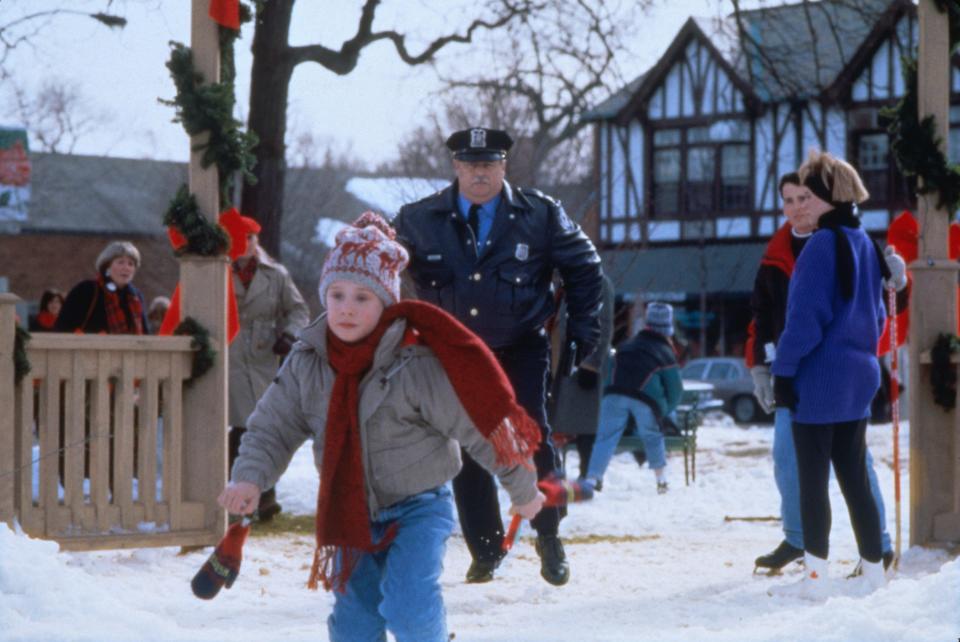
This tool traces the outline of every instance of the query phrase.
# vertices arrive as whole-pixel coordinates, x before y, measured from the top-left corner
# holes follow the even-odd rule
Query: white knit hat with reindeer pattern
[[[380,215],[368,210],[349,226],[341,230],[336,236],[335,245],[325,260],[319,285],[320,304],[325,305],[327,290],[334,281],[347,280],[363,285],[373,291],[386,307],[398,302],[400,298],[400,274],[410,261],[406,250],[394,240],[396,235],[394,230]]]

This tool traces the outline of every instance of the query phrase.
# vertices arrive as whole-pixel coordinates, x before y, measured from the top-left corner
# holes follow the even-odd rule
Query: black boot
[[[538,535],[536,543],[536,551],[541,559],[541,575],[547,582],[556,586],[562,586],[568,582],[570,572],[561,540],[557,535]]]
[[[780,544],[772,553],[758,557],[755,561],[755,567],[769,569],[772,571],[778,571],[788,564],[793,561],[802,559],[804,554],[804,550],[793,546],[784,539]]]
[[[494,572],[500,564],[500,559],[492,560],[473,560],[466,574],[466,583],[485,583],[494,580]]]

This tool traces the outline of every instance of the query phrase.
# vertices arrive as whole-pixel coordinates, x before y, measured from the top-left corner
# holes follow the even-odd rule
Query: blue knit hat
[[[667,336],[673,336],[674,332],[673,321],[673,309],[670,304],[659,302],[652,302],[647,304],[645,316],[645,327]]]

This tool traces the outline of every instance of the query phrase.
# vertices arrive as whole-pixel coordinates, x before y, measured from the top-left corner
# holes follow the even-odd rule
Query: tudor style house
[[[909,186],[897,170],[880,116],[881,108],[893,104],[904,94],[901,55],[915,55],[918,41],[916,8],[910,0],[821,0],[741,12],[723,19],[688,19],[658,63],[585,116],[595,123],[595,180],[599,201],[591,232],[604,254],[605,267],[622,294],[675,301],[689,338],[697,342],[701,317],[707,319],[707,353],[738,354],[749,318],[748,302],[756,269],[768,238],[781,222],[778,177],[799,167],[809,148],[822,148],[853,163],[859,170],[872,197],[860,207],[865,228],[880,236],[894,216],[912,205]],[[951,108],[950,157],[955,163],[960,155],[960,71],[955,60],[950,81],[958,106]]]

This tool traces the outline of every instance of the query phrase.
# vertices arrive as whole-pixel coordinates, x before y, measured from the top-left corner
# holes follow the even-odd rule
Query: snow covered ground
[[[777,516],[778,504],[769,452],[772,434],[770,426],[743,429],[719,418],[700,430],[696,483],[684,487],[682,455],[670,456],[671,491],[658,497],[651,471],[638,468],[629,455],[618,455],[607,474],[604,492],[592,503],[574,506],[562,527],[573,573],[569,585],[557,589],[539,578],[539,563],[527,531],[519,540],[492,584],[464,585],[468,554],[460,536],[450,539],[443,582],[450,630],[462,641],[559,642],[649,640],[663,641],[858,640],[954,640],[960,636],[960,561],[939,550],[906,549],[899,570],[888,586],[863,599],[844,594],[844,581],[837,580],[839,594],[820,604],[767,596],[768,587],[800,578],[796,566],[778,578],[751,575],[753,558],[772,549],[781,539],[779,522],[729,521],[725,518]],[[0,640],[230,640],[324,640],[332,597],[304,589],[312,551],[312,538],[293,536],[248,539],[239,580],[210,603],[194,599],[187,584],[209,551],[179,556],[175,548],[83,553],[57,553],[57,544],[29,539],[0,524]],[[317,478],[309,449],[303,448],[277,489],[285,510],[311,514],[315,503]],[[843,577],[858,559],[844,503],[833,481],[832,574]],[[867,434],[887,503],[887,522],[892,534],[894,523],[891,427],[872,426]],[[909,487],[906,462],[902,462],[904,498]],[[909,540],[905,500],[903,540]],[[908,438],[903,430],[900,452],[906,452]],[[567,463],[576,472],[576,454]]]

